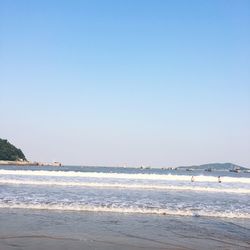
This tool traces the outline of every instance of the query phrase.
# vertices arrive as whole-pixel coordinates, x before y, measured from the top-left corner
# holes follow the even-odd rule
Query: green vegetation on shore
[[[243,167],[240,166],[232,163],[208,163],[210,164],[196,165],[186,166],[182,166],[178,167],[178,169],[182,169],[184,170],[188,169],[205,170],[226,170],[224,171],[235,169],[243,170],[247,170],[247,168]]]
[[[6,140],[0,138],[0,160],[7,161],[26,161],[26,158],[22,151],[22,150],[17,148]]]

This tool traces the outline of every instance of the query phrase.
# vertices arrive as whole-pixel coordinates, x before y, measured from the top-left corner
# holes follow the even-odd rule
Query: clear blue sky
[[[250,168],[250,1],[217,0],[213,1],[145,1],[121,1],[117,0],[109,1],[8,1],[2,0],[0,4],[0,137],[5,138],[21,148],[30,160],[49,161],[58,160],[68,164],[105,165],[137,165],[172,166],[213,162],[233,162]]]

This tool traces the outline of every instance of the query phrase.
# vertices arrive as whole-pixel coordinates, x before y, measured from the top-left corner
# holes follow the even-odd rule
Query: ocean
[[[145,169],[106,167],[78,167],[74,166],[54,167],[36,167],[0,166],[0,213],[13,213],[20,214],[20,210],[30,216],[43,211],[48,216],[54,215],[54,219],[60,213],[67,217],[69,213],[80,218],[86,216],[95,218],[101,215],[108,218],[105,225],[111,232],[115,226],[110,224],[116,217],[123,221],[125,217],[138,222],[142,219],[155,227],[155,232],[162,226],[163,220],[171,224],[168,220],[175,218],[175,227],[181,221],[189,221],[193,225],[206,222],[206,228],[213,228],[209,234],[224,225],[224,236],[229,232],[236,232],[238,242],[244,241],[245,247],[249,245],[250,233],[250,173],[234,173],[226,171],[218,171],[208,172],[195,170],[190,172],[181,170]],[[242,249],[235,247],[226,249]],[[221,182],[217,181],[219,175]]]
[[[143,169],[104,167],[27,167],[2,167],[0,170],[0,208],[16,208],[62,210],[91,211],[130,213],[140,213],[166,215],[197,216],[201,216],[235,218],[243,218],[250,219],[250,173],[213,172],[209,172],[194,171],[190,172],[178,170],[147,169]],[[220,176],[221,183],[218,182],[218,176]],[[191,181],[192,175],[194,182]]]

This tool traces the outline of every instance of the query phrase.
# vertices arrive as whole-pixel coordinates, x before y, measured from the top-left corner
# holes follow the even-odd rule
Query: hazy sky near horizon
[[[231,162],[250,167],[250,1],[197,1],[133,1],[8,1],[2,0],[0,4],[0,138],[6,138],[22,149],[29,160],[48,161],[57,160],[67,164],[104,165],[130,165],[174,166],[215,162]]]

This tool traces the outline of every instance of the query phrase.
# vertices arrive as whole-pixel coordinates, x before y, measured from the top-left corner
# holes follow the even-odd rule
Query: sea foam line
[[[157,180],[165,180],[172,181],[176,180],[183,181],[190,181],[192,176],[186,175],[174,175],[170,174],[166,175],[154,174],[134,174],[114,173],[92,172],[86,172],[64,171],[50,171],[38,170],[34,171],[30,170],[0,170],[0,175],[35,176],[71,177],[98,178],[124,179]],[[225,176],[220,178],[222,182],[231,183],[250,183],[250,178],[236,177],[229,177]],[[194,176],[196,182],[218,182],[218,178],[214,176],[208,176],[200,175],[198,176]]]
[[[138,189],[157,190],[168,191],[166,190],[188,191],[210,192],[229,193],[246,194],[250,194],[250,189],[236,188],[238,189],[226,188],[221,188],[190,186],[181,186],[167,185],[163,185],[131,184],[110,183],[82,182],[71,182],[49,181],[44,181],[16,180],[11,180],[13,179],[5,180],[1,180],[0,178],[0,184],[15,185],[30,185],[53,186],[61,186],[82,187],[105,188],[109,188],[132,189]]]
[[[71,211],[103,212],[126,213],[155,214],[159,215],[174,216],[193,216],[197,217],[201,216],[208,217],[234,218],[250,219],[250,213],[244,213],[236,212],[236,213],[224,211],[225,212],[211,211],[196,211],[194,212],[190,210],[159,209],[155,208],[150,208],[128,207],[123,207],[101,206],[80,205],[76,204],[72,205],[58,204],[30,204],[20,203],[16,204],[10,203],[7,204],[5,203],[0,204],[0,208],[23,209],[49,210]]]

